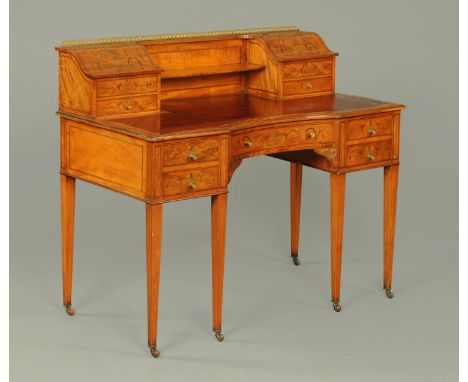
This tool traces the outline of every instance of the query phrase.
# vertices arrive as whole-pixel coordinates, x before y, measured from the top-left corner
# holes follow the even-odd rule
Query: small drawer
[[[392,140],[386,140],[384,141],[374,142],[369,143],[348,145],[346,149],[346,165],[350,167],[359,165],[368,164],[370,165],[375,162],[382,162],[391,160],[392,156]]]
[[[97,116],[106,116],[117,115],[132,114],[142,112],[157,111],[157,95],[145,95],[143,96],[124,97],[104,99],[97,99],[96,104],[96,112]]]
[[[329,91],[333,89],[333,81],[331,77],[325,77],[323,78],[312,78],[300,80],[289,81],[285,81],[283,85],[283,92],[285,96],[310,94]]]
[[[350,140],[377,137],[389,135],[392,135],[393,119],[393,115],[384,115],[380,116],[376,116],[369,118],[365,118],[353,119],[348,121],[347,134],[347,139]]]
[[[231,152],[233,156],[268,151],[284,147],[292,148],[291,150],[310,147],[320,144],[336,141],[336,137],[337,127],[332,123],[298,123],[296,124],[289,124],[274,128],[253,130],[247,133],[244,132],[233,135],[231,142]]]
[[[132,77],[128,77],[116,79],[105,79],[96,81],[96,97],[108,97],[132,94],[157,92],[157,84],[158,80],[156,76],[134,76]]]
[[[214,166],[210,167],[200,168],[190,170],[163,172],[162,189],[163,197],[199,193],[203,191],[217,190],[219,183],[219,166]]]
[[[308,60],[310,61],[305,61],[286,64],[284,65],[283,72],[284,79],[288,79],[304,77],[308,77],[322,75],[330,75],[333,71],[333,60]]]
[[[163,166],[168,166],[211,161],[219,160],[219,139],[205,139],[203,140],[183,140],[176,143],[165,143],[163,151]]]

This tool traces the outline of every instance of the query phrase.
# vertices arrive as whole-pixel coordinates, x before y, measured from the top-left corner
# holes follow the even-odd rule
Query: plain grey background
[[[11,1],[10,84],[11,151],[10,362],[11,381],[216,381],[341,381],[455,381],[458,375],[458,5],[456,1],[375,0],[343,1],[185,0],[81,0],[15,0]],[[331,49],[338,52],[336,91],[404,103],[409,107],[402,113],[400,185],[394,275],[395,298],[389,301],[382,290],[382,169],[348,175],[347,184],[341,314],[334,313],[330,303],[329,260],[329,175],[307,168],[304,174],[300,252],[302,265],[294,268],[289,257],[289,175],[287,162],[265,157],[245,160],[230,183],[223,330],[227,340],[218,344],[211,332],[209,197],[165,205],[160,300],[159,343],[162,355],[155,361],[146,348],[146,317],[144,203],[81,182],[77,183],[74,288],[75,318],[68,317],[61,306],[61,261],[59,194],[59,122],[57,116],[57,56],[53,48],[65,39],[186,32],[296,24],[304,30],[319,32]]]

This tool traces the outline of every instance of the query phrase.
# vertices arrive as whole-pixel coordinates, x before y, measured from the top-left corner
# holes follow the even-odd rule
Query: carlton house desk
[[[245,30],[72,41],[66,41],[56,49],[59,55],[59,95],[62,234],[63,302],[68,315],[73,316],[72,287],[75,192],[75,179],[92,183],[143,201],[146,206],[146,246],[148,345],[153,356],[158,358],[157,329],[161,247],[162,210],[164,203],[199,197],[211,197],[212,254],[212,328],[218,341],[225,339],[221,330],[227,198],[229,182],[236,169],[246,158],[267,155],[290,162],[291,257],[294,265],[300,265],[298,251],[302,172],[304,165],[330,173],[331,253],[331,300],[335,311],[340,312],[340,286],[346,173],[382,167],[384,175],[384,258],[383,287],[388,298],[392,298],[392,272],[399,160],[400,116],[403,105],[368,98],[335,93],[335,62],[337,54],[329,50],[319,34],[300,31],[296,26]]]

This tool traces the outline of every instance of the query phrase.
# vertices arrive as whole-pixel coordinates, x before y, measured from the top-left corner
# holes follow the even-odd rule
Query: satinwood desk
[[[331,295],[334,311],[340,311],[340,283],[346,173],[380,167],[384,169],[384,288],[388,297],[394,297],[391,288],[399,158],[400,116],[403,105],[366,98],[335,93],[335,61],[337,54],[329,50],[321,38],[315,33],[300,31],[294,27],[260,29],[63,42],[59,48],[59,112],[61,127],[61,190],[63,261],[63,303],[69,316],[76,312],[71,307],[75,192],[75,179],[80,179],[141,200],[146,204],[148,343],[153,356],[158,358],[157,327],[163,203],[184,199],[211,196],[213,330],[219,342],[224,339],[221,328],[227,196],[229,182],[235,170],[245,158],[263,155],[270,155],[290,162],[291,254],[294,264],[299,265],[298,250],[302,171],[304,165],[329,172],[331,196]]]

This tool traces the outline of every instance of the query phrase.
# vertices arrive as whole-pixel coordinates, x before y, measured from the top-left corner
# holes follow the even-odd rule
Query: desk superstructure
[[[331,273],[332,301],[335,311],[340,311],[340,284],[346,172],[384,167],[384,288],[388,297],[394,297],[391,288],[399,158],[400,116],[403,105],[354,96],[335,94],[335,61],[337,54],[329,50],[319,35],[292,27],[258,29],[64,42],[57,50],[59,54],[59,114],[61,127],[61,171],[63,290],[63,303],[69,316],[75,313],[71,305],[75,190],[75,179],[87,181],[144,201],[146,205],[148,345],[154,358],[160,354],[157,348],[157,325],[163,203],[204,196],[211,196],[213,330],[219,342],[224,339],[221,329],[227,195],[229,180],[244,158],[267,154],[290,162],[291,208],[291,255],[295,266],[300,264],[298,253],[302,171],[304,165],[330,172],[331,228]]]

